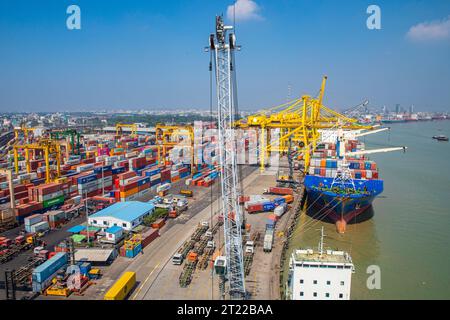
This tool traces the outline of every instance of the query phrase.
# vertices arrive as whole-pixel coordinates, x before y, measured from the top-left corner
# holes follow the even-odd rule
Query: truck
[[[280,187],[271,187],[268,189],[264,189],[264,194],[268,194],[283,195],[293,195],[293,190],[292,188]]]
[[[183,260],[183,255],[179,253],[176,253],[172,258],[172,263],[175,265],[180,265],[182,264],[184,259]]]
[[[264,242],[263,251],[267,253],[272,251],[273,241],[273,237],[274,233],[273,229],[267,229],[264,238]]]
[[[245,247],[245,253],[249,253],[253,254],[254,252],[254,241],[247,241]]]
[[[180,194],[185,196],[188,197],[193,197],[193,192],[192,190],[182,189],[180,190]]]

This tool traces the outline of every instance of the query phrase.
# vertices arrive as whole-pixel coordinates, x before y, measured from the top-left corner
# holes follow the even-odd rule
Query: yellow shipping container
[[[120,196],[121,198],[125,198],[135,194],[139,191],[137,186],[136,188],[134,188],[124,192],[120,192]]]
[[[104,296],[104,300],[124,300],[132,290],[136,283],[136,272],[125,272],[108,291]]]

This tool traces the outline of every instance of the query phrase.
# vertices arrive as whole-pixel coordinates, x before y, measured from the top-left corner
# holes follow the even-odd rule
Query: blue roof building
[[[67,230],[68,232],[73,233],[79,233],[84,230],[86,229],[86,227],[82,225],[79,225],[75,226]]]
[[[135,201],[130,201],[128,202],[118,202],[92,215],[88,218],[89,225],[99,227],[104,230],[116,226],[128,231],[132,230],[135,227],[143,222],[143,218],[153,213],[155,206],[150,203]]]

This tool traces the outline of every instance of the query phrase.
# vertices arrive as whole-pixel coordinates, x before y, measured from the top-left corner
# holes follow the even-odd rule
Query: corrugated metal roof
[[[113,226],[105,230],[106,233],[113,233],[113,234],[118,232],[122,230],[122,228],[118,226]]]
[[[69,229],[68,228],[68,232],[73,233],[78,233],[86,229],[86,227],[82,225],[78,225],[73,227]]]
[[[110,258],[114,251],[114,249],[77,249],[75,253],[75,261],[79,261],[83,259],[86,259],[87,261],[94,262],[106,262]]]
[[[119,202],[112,205],[90,216],[90,218],[112,217],[123,221],[130,222],[140,217],[153,210],[155,207],[153,204],[136,201],[130,201],[128,202]]]

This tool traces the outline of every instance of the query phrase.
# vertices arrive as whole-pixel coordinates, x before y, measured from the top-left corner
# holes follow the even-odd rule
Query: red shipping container
[[[152,228],[156,229],[160,229],[161,228],[165,225],[165,221],[163,219],[159,219],[152,224]]]
[[[159,236],[159,230],[157,229],[151,229],[146,232],[142,234],[142,248],[144,248],[148,245],[155,239]]]
[[[249,205],[247,208],[247,212],[250,213],[262,212],[263,210],[264,209],[262,204],[256,204],[254,205]]]
[[[125,192],[135,188],[139,186],[138,185],[137,181],[130,183],[129,184],[120,186],[119,190],[122,192]]]
[[[275,187],[270,187],[269,190],[270,193],[280,195],[293,195],[293,189],[289,188]],[[325,169],[322,170],[325,171]]]

